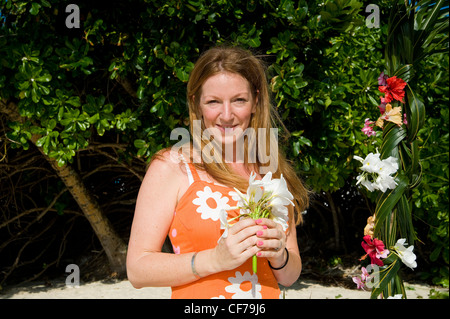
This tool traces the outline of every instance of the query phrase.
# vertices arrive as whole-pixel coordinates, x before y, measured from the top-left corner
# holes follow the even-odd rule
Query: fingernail
[[[258,224],[259,224],[263,221],[261,219],[257,219],[256,222]]]
[[[262,236],[263,234],[263,232],[262,231],[258,231],[256,234],[258,235],[256,236]]]
[[[257,244],[259,246],[263,245],[263,242],[262,241],[258,241]]]
[[[263,254],[261,252],[257,252],[256,255],[257,256],[259,257]]]
[[[265,229],[269,228],[265,225],[263,225],[263,228]]]

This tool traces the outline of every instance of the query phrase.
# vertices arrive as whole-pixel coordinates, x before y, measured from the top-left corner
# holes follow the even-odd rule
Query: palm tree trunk
[[[78,172],[68,165],[61,167],[58,166],[57,162],[47,156],[41,151],[43,155],[49,162],[57,173],[68,189],[89,222],[106,253],[110,264],[111,270],[121,276],[125,274],[126,249],[126,245],[122,239],[118,236],[111,223],[107,218],[101,209],[97,201],[85,186]]]
[[[117,273],[120,277],[126,273],[126,254],[127,246],[114,229],[110,221],[106,217],[97,201],[85,186],[78,172],[69,165],[59,167],[56,161],[44,154],[41,148],[38,148],[44,157],[51,165],[68,189],[92,227],[101,244],[107,255],[110,265],[112,271]],[[0,113],[6,114],[11,121],[20,122],[26,121],[21,117],[15,103],[0,100]],[[41,136],[33,135],[31,139],[34,145]]]

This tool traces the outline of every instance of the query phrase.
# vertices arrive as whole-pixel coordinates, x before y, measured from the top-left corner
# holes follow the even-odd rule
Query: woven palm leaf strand
[[[425,121],[425,106],[418,94],[414,90],[415,68],[421,60],[431,55],[448,49],[448,0],[434,1],[397,1],[392,7],[389,19],[387,43],[385,49],[385,72],[389,77],[396,76],[409,83],[405,88],[405,103],[395,102],[397,106],[402,106],[402,112],[406,113],[407,124],[400,127],[392,122],[383,127],[383,138],[381,150],[381,160],[393,155],[398,159],[399,167],[396,178],[397,187],[380,194],[377,199],[375,213],[374,237],[383,241],[386,247],[393,247],[399,238],[406,238],[408,245],[413,245],[417,238],[413,225],[412,206],[409,201],[411,189],[419,185],[422,173],[419,158],[419,149],[416,138]],[[385,265],[379,273],[379,284],[372,289],[371,299],[381,296],[385,298],[399,294],[406,298],[405,290],[400,272],[402,261],[392,254],[390,258],[384,260]]]

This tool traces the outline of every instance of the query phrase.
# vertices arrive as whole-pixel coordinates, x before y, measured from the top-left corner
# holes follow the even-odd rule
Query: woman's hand
[[[261,225],[263,229],[257,231],[256,236],[258,237],[257,241],[257,245],[261,250],[255,254],[258,257],[266,257],[274,268],[283,265],[286,259],[285,253],[286,241],[286,235],[281,225],[269,219],[262,218],[257,220],[256,221],[257,225]]]
[[[215,262],[218,271],[234,269],[243,264],[247,260],[262,250],[264,248],[257,245],[259,239],[257,233],[264,230],[264,225],[258,225],[256,221],[250,218],[249,218],[238,221],[229,229],[227,238],[221,238],[218,244],[214,250]]]
[[[258,257],[266,257],[273,268],[283,267],[279,270],[274,270],[275,277],[279,283],[287,287],[293,284],[299,276],[302,268],[300,255],[298,250],[296,232],[295,226],[287,236],[281,225],[269,219],[263,218],[256,220],[248,218],[235,223],[228,231],[228,237],[221,239],[216,247],[211,250],[213,256],[208,257],[212,263],[209,263],[213,269],[212,273],[233,269],[241,265],[247,260],[255,255]],[[285,248],[289,251],[289,261],[287,264],[287,256]]]

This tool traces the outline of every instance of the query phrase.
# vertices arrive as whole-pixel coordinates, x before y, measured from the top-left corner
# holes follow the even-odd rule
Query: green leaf
[[[144,95],[144,93],[146,89],[147,88],[143,85],[140,85],[137,90],[137,97],[138,99],[142,99]]]
[[[416,137],[419,131],[423,126],[425,119],[425,106],[416,94],[410,89],[407,92],[407,105],[408,125],[408,142],[411,142],[416,139]]]
[[[44,136],[40,138],[36,141],[36,146],[38,147],[42,147],[44,143],[45,143],[48,138],[48,136]]]
[[[396,179],[397,185],[395,189],[388,189],[384,194],[383,192],[377,202],[375,210],[376,221],[374,231],[375,234],[378,234],[384,222],[386,222],[395,206],[400,199],[408,185],[408,180],[406,176],[402,175],[398,175]]]
[[[402,128],[395,124],[390,122],[386,126],[383,131],[383,142],[381,147],[380,158],[385,159],[389,157],[389,156],[393,156],[398,158],[398,150],[397,146],[406,136],[406,131]]]
[[[397,221],[399,232],[399,238],[406,238],[408,242],[411,246],[416,238],[414,227],[412,221],[412,209],[411,205],[408,201],[407,197],[404,193],[398,202],[396,211],[397,217]]]
[[[371,299],[375,299],[380,295],[396,276],[398,271],[399,270],[401,265],[401,261],[398,258],[391,263],[391,264],[386,267],[381,269],[378,274],[379,276],[379,282],[374,285],[371,295]]]
[[[144,140],[140,139],[136,139],[134,142],[134,146],[139,149],[141,149],[145,147],[146,146],[146,142]]]
[[[300,136],[298,139],[299,143],[302,145],[306,145],[310,147],[312,147],[312,143],[311,140],[310,140],[307,138],[303,136]]]
[[[430,255],[430,259],[433,263],[434,262],[438,259],[438,255],[439,256],[442,249],[442,246],[437,246],[439,247],[436,247]]]
[[[39,9],[41,8],[41,5],[38,3],[33,2],[29,11],[32,15],[37,15],[39,13]]]
[[[187,82],[189,78],[189,74],[183,69],[179,68],[181,69],[176,69],[176,74],[179,79],[183,82]]]
[[[51,81],[52,77],[50,74],[46,74],[44,75],[43,75],[35,79],[36,81],[41,82],[47,82]]]
[[[50,89],[48,87],[41,85],[39,85],[39,91],[44,95],[48,95],[50,93]]]
[[[48,122],[47,126],[47,130],[51,131],[56,127],[57,123],[55,119],[50,119]]]
[[[261,41],[260,41],[259,37],[255,38],[252,38],[248,40],[248,43],[251,47],[256,48],[260,46],[261,45]]]
[[[49,8],[51,7],[50,1],[49,3],[47,0],[40,0],[42,5]]]
[[[88,118],[88,122],[91,124],[95,124],[99,119],[100,116],[99,113],[97,113],[92,116]]]

